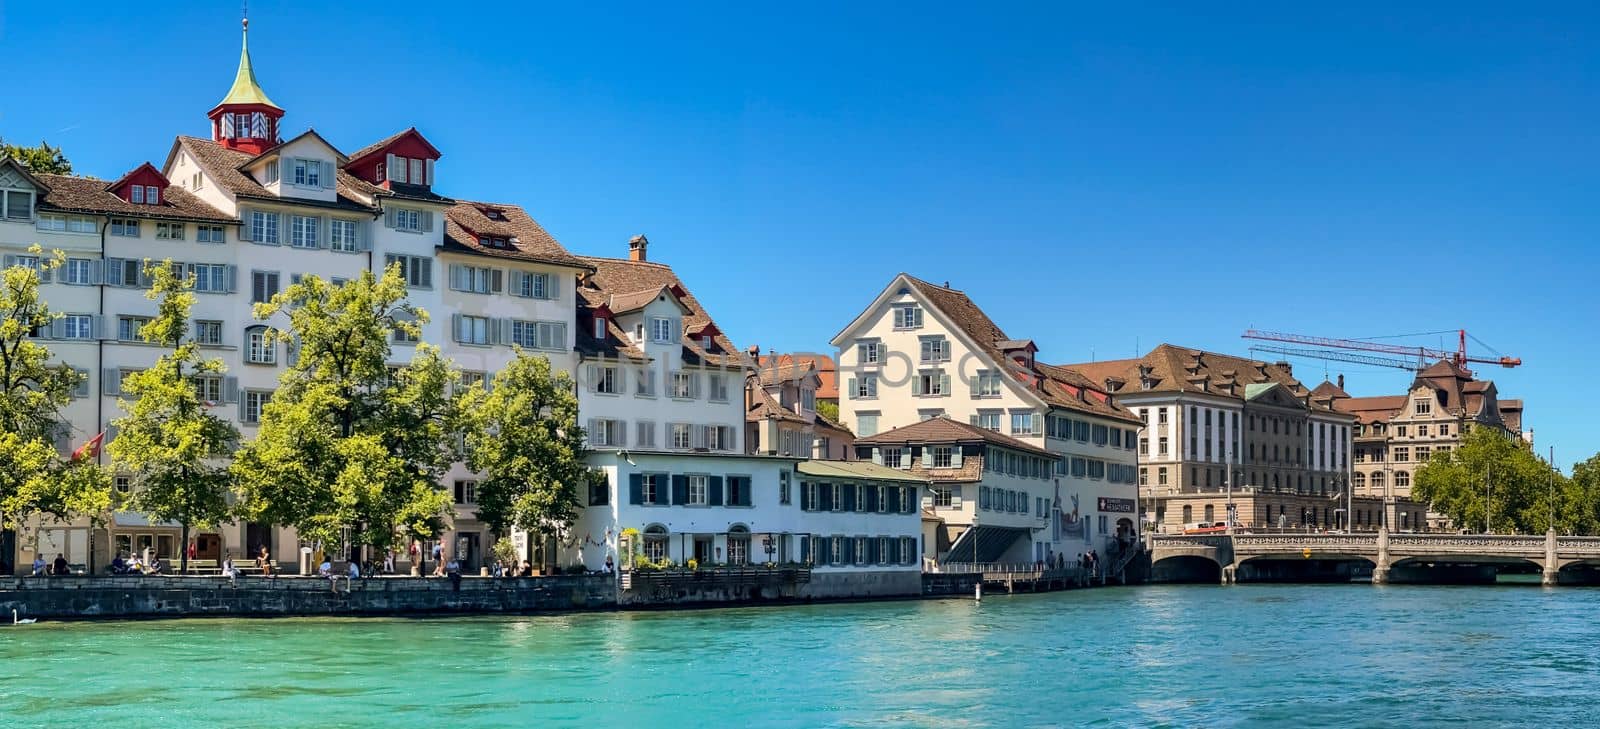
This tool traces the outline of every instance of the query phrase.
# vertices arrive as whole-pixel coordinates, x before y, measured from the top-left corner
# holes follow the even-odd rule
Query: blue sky
[[[621,256],[631,234],[649,234],[652,258],[672,264],[737,342],[817,352],[899,270],[967,290],[1012,336],[1035,338],[1049,362],[1125,357],[1162,341],[1247,355],[1246,327],[1362,338],[1461,327],[1527,364],[1518,370],[1480,369],[1507,396],[1527,400],[1527,422],[1564,465],[1600,450],[1600,424],[1583,413],[1596,357],[1596,191],[1600,13],[1585,4],[1432,3],[1405,10],[1386,3],[1305,4],[890,5],[612,4],[599,8],[421,3],[296,3],[257,0],[250,5],[254,67],[293,132],[310,125],[347,151],[414,124],[445,153],[438,172],[446,195],[522,203],[574,253]],[[148,159],[160,164],[175,133],[206,135],[205,113],[226,91],[237,63],[239,7],[229,3],[108,4],[74,18],[56,3],[0,1],[0,40],[13,84],[0,101],[0,136],[19,142],[45,138],[66,148],[79,172],[112,178]],[[1410,381],[1404,371],[1329,363],[1355,395],[1396,393]],[[1297,360],[1297,375],[1313,384],[1322,378],[1321,361]]]

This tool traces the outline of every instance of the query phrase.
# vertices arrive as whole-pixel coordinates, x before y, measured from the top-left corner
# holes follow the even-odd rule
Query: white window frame
[[[924,320],[924,310],[920,305],[913,303],[893,305],[893,330],[914,330],[922,327]]]
[[[338,252],[354,253],[360,251],[359,234],[359,227],[356,221],[337,218],[330,218],[329,233],[329,249]]]
[[[709,476],[702,474],[688,474],[686,478],[687,486],[686,505],[695,506],[709,506]]]
[[[250,364],[273,365],[277,364],[276,351],[276,343],[272,341],[269,330],[262,326],[254,326],[247,329],[245,341],[246,345],[245,362]]]

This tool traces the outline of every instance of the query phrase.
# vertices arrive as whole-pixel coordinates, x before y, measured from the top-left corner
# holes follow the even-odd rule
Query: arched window
[[[1371,486],[1370,493],[1381,493],[1385,484],[1384,474],[1381,472],[1375,472],[1371,474],[1370,482]]]
[[[246,362],[257,364],[276,364],[276,347],[271,338],[270,330],[262,324],[245,328]]]
[[[749,528],[741,524],[735,524],[729,528],[727,536],[727,561],[729,565],[736,566],[749,564],[750,535]]]
[[[668,531],[665,526],[658,524],[651,524],[644,531],[644,553],[646,558],[653,562],[658,562],[668,557]]]
[[[1215,520],[1214,509],[1214,505],[1210,504],[1206,504],[1204,507],[1204,520],[1207,525],[1213,524]]]

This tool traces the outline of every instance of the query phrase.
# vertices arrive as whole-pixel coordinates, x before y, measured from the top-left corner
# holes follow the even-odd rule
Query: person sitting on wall
[[[452,586],[455,591],[459,591],[462,577],[461,572],[461,565],[457,558],[453,557],[445,564],[446,574],[451,582]]]
[[[160,557],[152,557],[147,566],[145,572],[147,574],[160,574],[164,568],[164,565]]]
[[[605,559],[604,571],[607,575],[615,572],[615,563],[612,555],[608,554]]]
[[[522,577],[532,577],[532,568],[530,562],[526,560],[523,560],[519,574]]]
[[[221,565],[221,572],[222,576],[227,578],[232,583],[236,583],[238,572],[235,566],[230,553],[225,555]]]
[[[32,564],[32,575],[36,577],[45,575],[46,567],[46,563],[41,555],[36,555],[36,556]]]
[[[52,574],[59,576],[66,576],[71,574],[70,567],[63,554],[59,553],[58,554],[52,565]]]
[[[348,563],[347,575],[349,579],[354,580],[361,578],[361,572],[357,562],[352,561]]]
[[[113,575],[122,575],[128,573],[128,567],[127,562],[124,558],[123,554],[119,551],[109,566],[109,572]]]

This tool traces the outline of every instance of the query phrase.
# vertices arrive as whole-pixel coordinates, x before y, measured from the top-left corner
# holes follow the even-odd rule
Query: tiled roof
[[[401,138],[416,131],[414,126],[397,132],[374,143],[368,145],[348,155],[348,159],[352,162],[357,161],[369,155],[386,147]]]
[[[921,295],[936,307],[995,362],[1004,367],[1011,362],[1004,349],[1021,341],[1010,338],[964,292],[905,275]],[[1137,418],[1108,398],[1103,400],[1091,394],[1081,398],[1076,393],[1081,389],[1100,391],[1103,387],[1067,367],[1036,363],[1035,367],[1041,376],[1037,381],[1021,383],[1051,406],[1138,423]]]
[[[927,480],[913,475],[902,469],[896,469],[867,461],[806,460],[796,464],[796,470],[804,476],[840,478],[850,478],[866,480],[910,482],[921,483]]]
[[[446,224],[444,249],[503,258],[516,259],[587,269],[592,267],[569,252],[519,205],[468,201],[457,201],[446,213]],[[481,245],[479,237],[506,238],[512,248],[504,249]],[[483,210],[487,208],[499,211],[505,220],[491,220]]]
[[[40,201],[40,209],[72,212],[222,223],[236,223],[235,219],[217,210],[182,188],[174,185],[165,189],[159,205],[137,204],[130,203],[108,191],[111,183],[100,179],[49,174],[38,174],[37,178],[51,189]]]
[[[1298,398],[1311,393],[1286,365],[1271,363],[1201,350],[1185,348],[1163,343],[1141,358],[1069,365],[1102,387],[1107,378],[1119,379],[1124,384],[1115,394],[1126,395],[1145,393],[1205,392],[1212,395],[1243,400],[1248,384],[1282,384]],[[1327,406],[1313,399],[1310,409],[1319,412],[1332,412]],[[1146,377],[1152,383],[1148,389],[1142,385]]]
[[[671,296],[676,300],[676,294],[672,293],[667,285],[635,292],[612,294],[606,303],[612,314],[622,314],[634,312],[643,309],[664,293]]]
[[[792,362],[781,362],[775,366],[771,364],[771,357],[759,361],[758,375],[761,385],[768,386],[794,381],[812,375],[815,371],[813,365],[809,362],[796,363]]]
[[[782,407],[780,403],[763,389],[756,387],[751,389],[754,403],[747,413],[747,421],[752,422],[770,419],[774,419],[782,421],[811,425],[812,421],[800,414]]]
[[[367,212],[375,212],[377,207],[364,201],[377,195],[377,188],[340,169],[336,169],[336,203],[296,198],[281,198],[273,194],[239,168],[256,156],[222,146],[211,140],[196,137],[178,136],[166,166],[170,168],[171,159],[180,149],[189,153],[217,184],[237,197],[274,202]]]
[[[1057,454],[1042,448],[994,431],[953,420],[946,416],[940,416],[855,440],[857,444],[870,445],[984,443],[1000,446],[1056,459]]]
[[[1340,399],[1349,398],[1350,396],[1344,389],[1330,381],[1325,380],[1310,392],[1314,399],[1325,399],[1329,398]]]
[[[585,285],[579,285],[578,293],[585,305],[591,309],[607,302],[613,293],[638,291],[671,287],[682,294],[677,298],[686,310],[683,320],[683,345],[685,362],[692,364],[701,362],[723,366],[738,366],[742,361],[737,348],[727,336],[719,332],[712,337],[717,352],[706,352],[699,340],[689,334],[703,330],[712,320],[704,309],[668,266],[658,263],[585,256],[577,259],[594,268]]]
[[[1409,396],[1399,395],[1395,396],[1355,397],[1336,400],[1334,406],[1336,410],[1357,416],[1358,422],[1365,424],[1388,421],[1404,407]]]
[[[779,367],[797,363],[810,365],[819,377],[819,385],[816,393],[817,399],[830,400],[839,399],[837,366],[833,359],[825,355],[793,354],[781,354],[776,356]],[[772,367],[772,355],[758,357],[758,361],[764,373]]]

